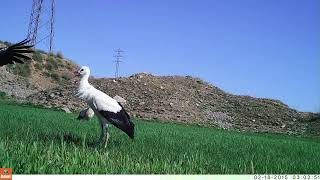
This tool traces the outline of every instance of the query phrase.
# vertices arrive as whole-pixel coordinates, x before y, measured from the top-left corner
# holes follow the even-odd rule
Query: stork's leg
[[[100,137],[98,143],[99,145],[103,145],[103,143],[104,143],[107,136],[107,124],[102,122],[103,121],[100,121],[101,131]]]
[[[104,144],[105,149],[107,147],[108,141],[110,137],[109,132],[108,134],[108,130],[106,127],[106,136]]]

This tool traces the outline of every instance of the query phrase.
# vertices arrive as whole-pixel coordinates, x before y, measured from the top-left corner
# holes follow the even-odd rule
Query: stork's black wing
[[[112,124],[124,132],[132,139],[134,138],[134,125],[132,121],[131,122],[130,117],[123,107],[120,105],[122,108],[119,112],[115,113],[107,111],[104,111],[102,110],[98,112],[104,117]]]
[[[35,52],[31,49],[30,48],[34,46],[26,44],[30,42],[31,41],[26,39],[16,44],[12,45],[7,48],[0,48],[0,66],[6,65],[9,64],[14,64],[14,62],[19,63],[24,63],[23,59],[24,60],[30,60],[32,59],[24,54],[27,53],[31,53]]]

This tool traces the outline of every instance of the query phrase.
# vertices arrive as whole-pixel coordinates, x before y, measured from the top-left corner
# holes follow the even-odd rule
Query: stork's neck
[[[91,88],[91,86],[88,81],[89,75],[84,75],[83,78],[82,76],[79,84],[78,91],[76,95],[77,96],[82,99],[87,100],[89,96],[90,92],[89,94],[90,91],[89,91]]]
[[[79,86],[80,88],[84,88],[90,86],[90,85],[88,81],[89,75],[87,75],[89,74],[85,75],[82,77],[81,78]]]

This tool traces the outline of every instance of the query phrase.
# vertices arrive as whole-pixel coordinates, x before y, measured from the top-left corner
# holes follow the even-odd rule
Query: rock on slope
[[[256,98],[248,96],[239,96],[230,94],[197,78],[177,76],[154,76],[150,74],[141,73],[125,78],[114,79],[112,78],[90,78],[90,82],[97,88],[112,96],[118,95],[127,100],[126,108],[132,116],[147,119],[155,119],[161,121],[172,121],[190,123],[194,123],[207,126],[214,126],[227,129],[231,128],[261,132],[294,133],[302,134],[305,130],[305,125],[306,115],[288,107],[288,106],[277,100],[261,98]],[[51,107],[56,107],[60,108],[65,106],[74,111],[79,111],[81,108],[86,107],[85,103],[80,101],[74,96],[77,86],[77,80],[67,86],[62,86],[46,91],[42,91],[27,98],[35,103]]]
[[[5,92],[7,95],[25,98],[26,97],[37,92],[37,90],[33,88],[30,88],[30,84],[28,82],[25,77],[23,77],[10,73],[7,70],[6,72],[6,67],[0,67],[0,90],[1,92]]]

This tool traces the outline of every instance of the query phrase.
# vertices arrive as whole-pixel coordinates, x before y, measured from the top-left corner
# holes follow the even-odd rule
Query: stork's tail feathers
[[[98,112],[112,124],[116,127],[120,129],[125,133],[132,139],[134,138],[134,125],[132,121],[131,122],[130,117],[123,108],[119,112],[115,113],[107,111],[104,111],[102,110]]]

